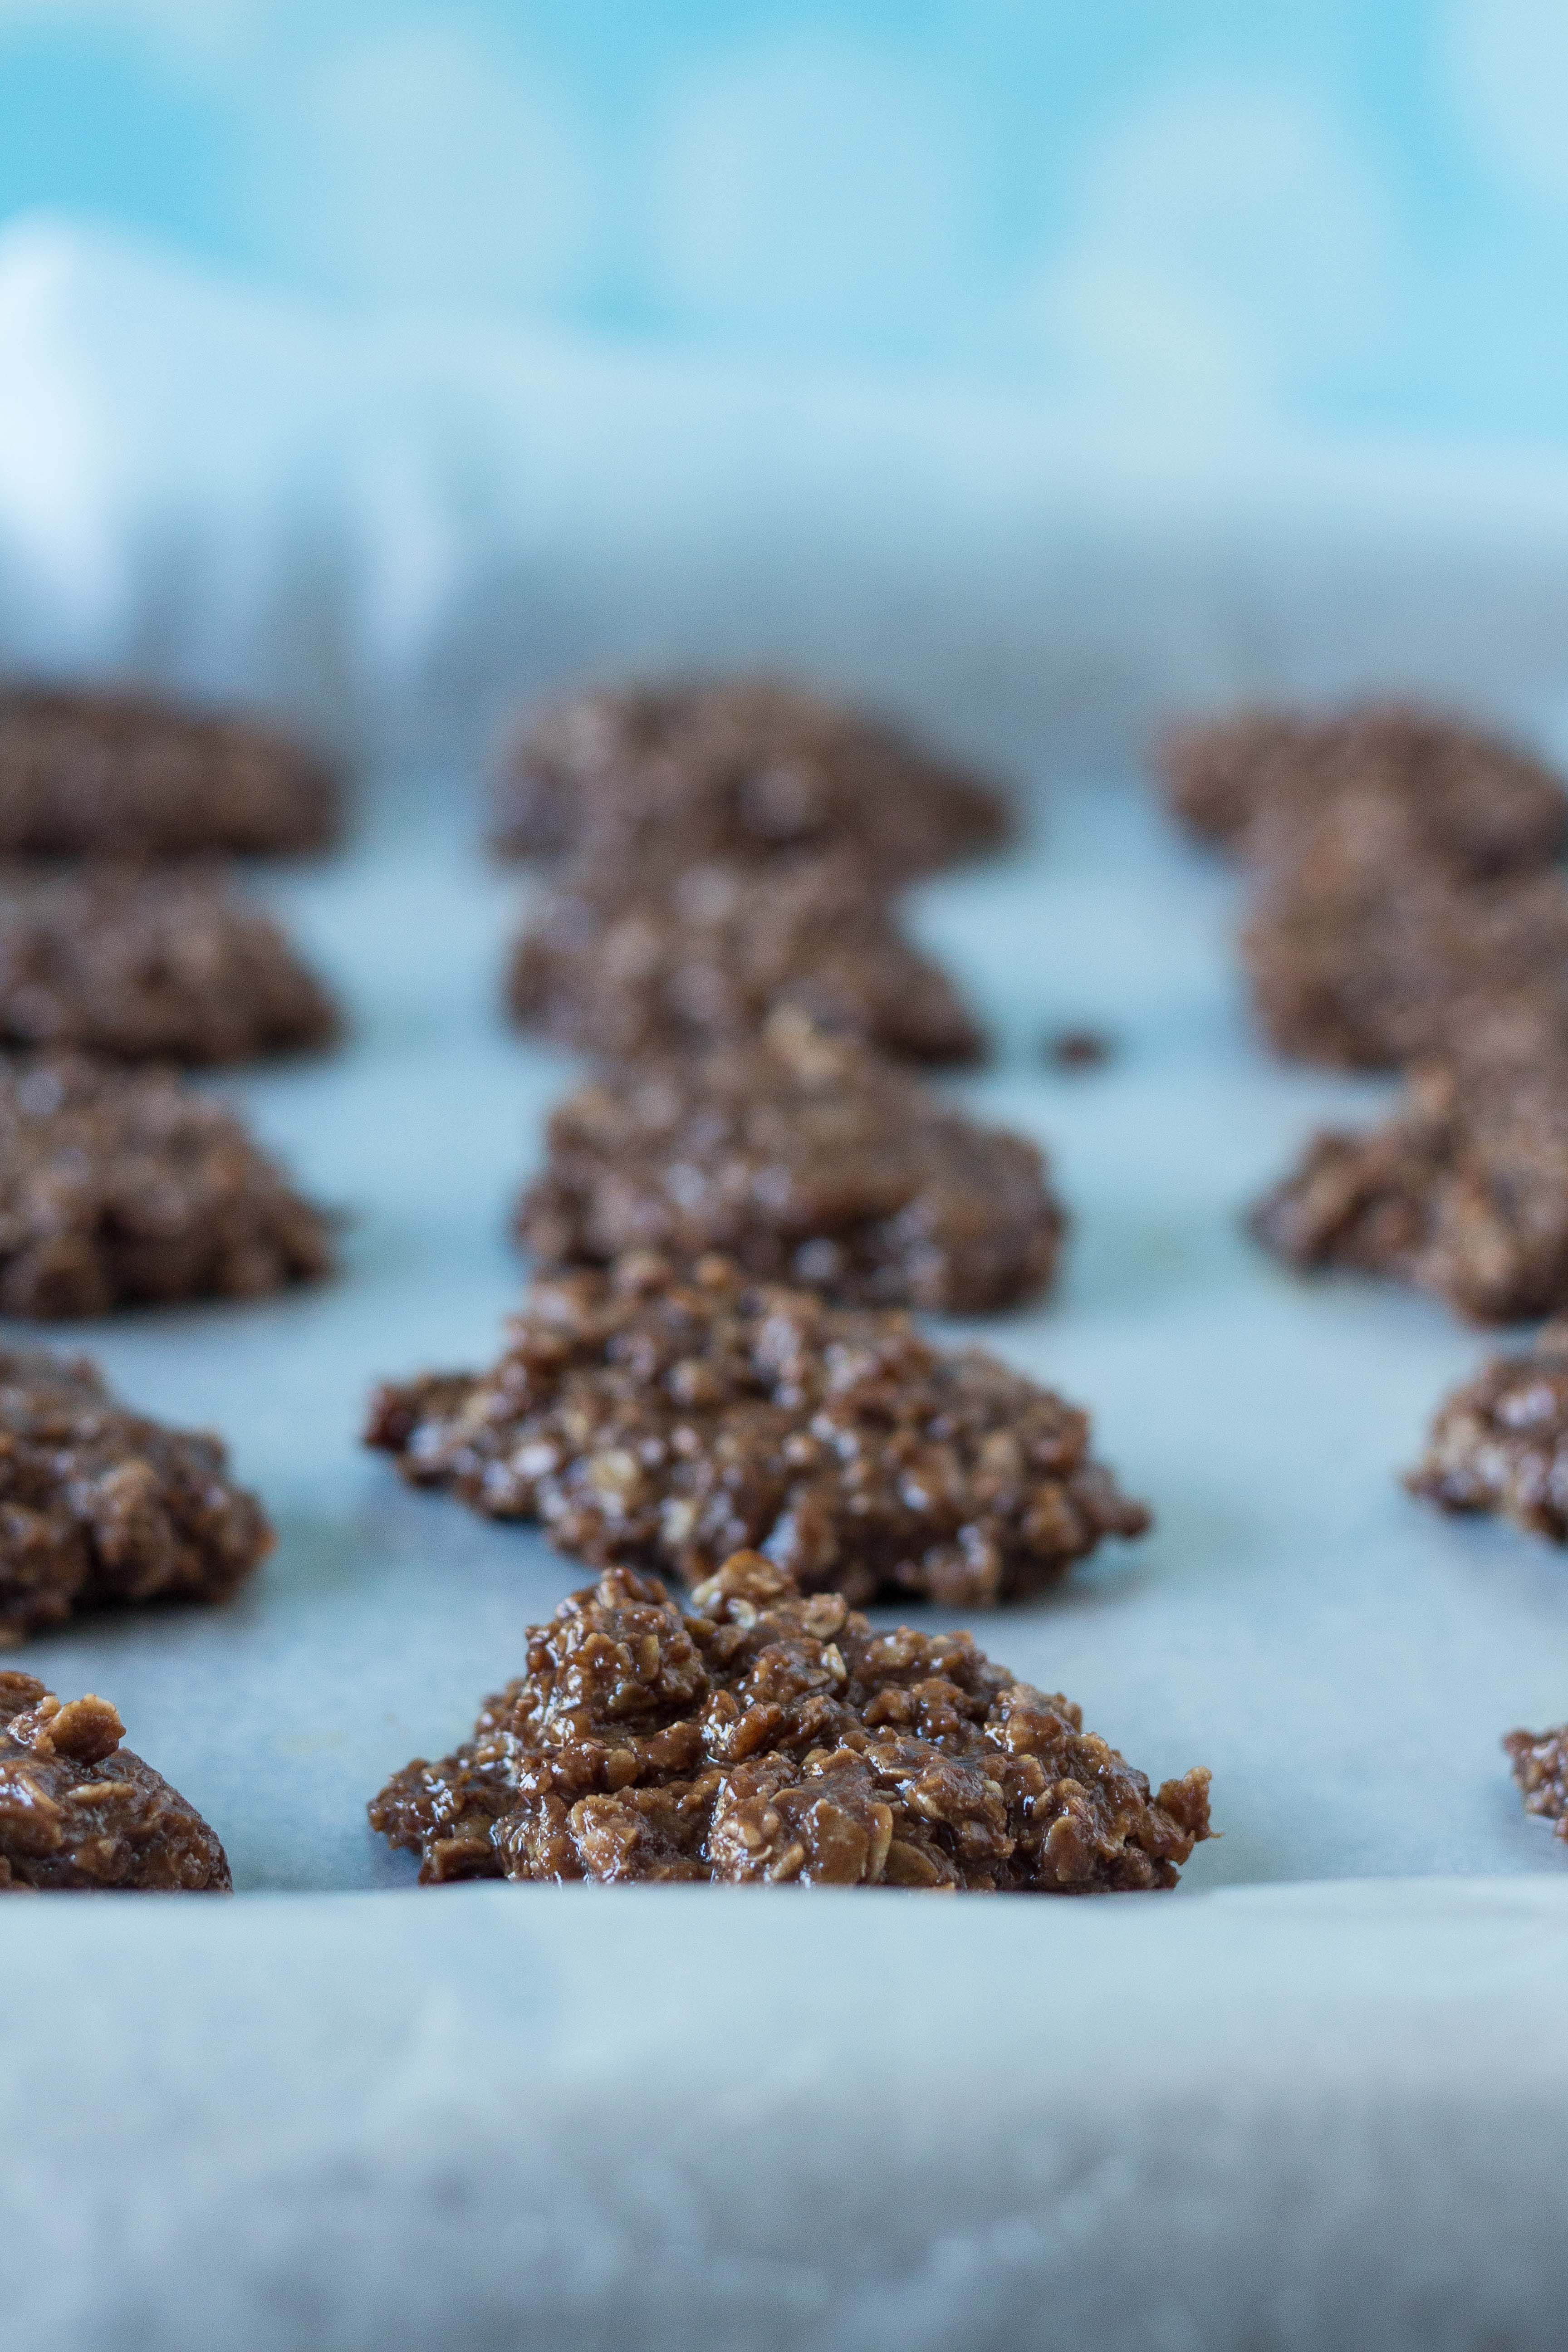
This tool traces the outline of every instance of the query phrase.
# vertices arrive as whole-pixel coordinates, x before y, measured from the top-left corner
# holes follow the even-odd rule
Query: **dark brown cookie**
[[[297,956],[279,925],[216,876],[181,868],[94,867],[40,879],[16,867],[0,874],[0,1040],[11,1045],[79,1047],[120,1061],[159,1059],[192,1065],[243,1062],[277,1053],[322,1047],[339,1034],[339,1017],[322,985]]]
[[[609,1069],[555,1109],[550,1122],[548,1166],[521,1202],[517,1231],[543,1266],[605,1263],[629,1249],[655,1248],[685,1264],[721,1250],[759,1279],[796,1281],[844,1304],[913,1307],[956,1313],[993,1310],[1038,1292],[1051,1277],[1065,1222],[1036,1146],[1018,1135],[976,1124],[871,1054],[784,1016],[757,1042],[701,1055]]]
[[[1559,1543],[1568,1542],[1568,1320],[1544,1326],[1530,1353],[1496,1358],[1445,1401],[1435,1420],[1426,1452],[1406,1482],[1413,1491],[1452,1513],[1497,1513],[1526,1531]]]
[[[1101,1738],[1083,1733],[1080,1709],[1016,1681],[960,1633],[879,1632],[836,1594],[804,1598],[792,1580],[757,1553],[740,1553],[697,1591],[684,1617],[656,1579],[616,1570],[563,1602],[552,1623],[531,1630],[525,1675],[484,1706],[472,1739],[440,1763],[413,1762],[370,1805],[371,1822],[394,1843],[420,1853],[425,1884],[475,1878],[824,1885],[1053,1894],[1168,1889],[1209,1827],[1208,1772],[1194,1769],[1158,1791]]]
[[[124,1728],[113,1705],[91,1696],[64,1705],[32,1676],[0,1671],[0,1893],[88,1891],[227,1892],[232,1887],[228,1864],[218,1838],[193,1807],[141,1759],[121,1746]]]
[[[165,1070],[124,1070],[66,1054],[26,1062],[0,1062],[0,1313],[37,1319],[93,1316],[124,1305],[210,1297],[253,1297],[329,1272],[331,1255],[326,1220],[291,1190],[277,1167],[259,1151],[236,1113]]]
[[[879,887],[850,859],[791,858],[767,869],[708,865],[678,871],[581,861],[542,896],[515,950],[507,990],[516,1020],[606,1060],[629,1060],[755,1037],[776,1012],[790,1011],[826,1031],[862,1040],[898,1058],[937,1064],[969,1064],[984,1052],[981,1033],[943,971],[910,944]]]
[[[342,828],[341,780],[328,764],[259,721],[199,711],[147,692],[18,685],[0,688],[0,854],[174,857],[216,854],[290,854],[320,849],[336,840]]]
[[[1396,1113],[1370,1131],[1321,1133],[1313,1139],[1299,1167],[1259,1203],[1251,1220],[1255,1234],[1274,1253],[1302,1269],[1337,1265],[1391,1276],[1436,1293],[1467,1318],[1485,1323],[1520,1319],[1568,1307],[1568,1059],[1528,1003],[1476,1006],[1459,1024],[1461,1040],[1444,1060],[1415,1066]]]
[[[1279,1052],[1294,1058],[1351,1067],[1394,1067],[1445,1049],[1460,1026],[1464,1007],[1482,995],[1534,992],[1568,1048],[1568,886],[1553,872],[1474,882],[1426,847],[1408,803],[1388,793],[1363,792],[1265,812],[1248,837],[1256,866],[1242,950],[1260,1024]]]
[[[476,1509],[500,1518],[539,1518],[560,1549],[596,1566],[627,1564],[700,1581],[737,1549],[763,1548],[807,1591],[837,1590],[855,1602],[914,1593],[968,1609],[1028,1596],[1055,1585],[1107,1535],[1139,1536],[1150,1521],[1090,1454],[1088,1416],[979,1349],[939,1352],[899,1313],[830,1308],[816,1293],[751,1284],[728,1260],[707,1259],[686,1279],[656,1255],[641,1255],[536,1285],[499,1364],[485,1375],[431,1375],[378,1391],[366,1441],[395,1454],[411,1482],[446,1487]]]
[[[1568,1726],[1560,1726],[1539,1734],[1519,1729],[1506,1736],[1501,1744],[1509,1756],[1528,1812],[1552,1821],[1555,1836],[1568,1841]]]
[[[56,1624],[76,1612],[146,1603],[224,1601],[270,1551],[274,1536],[258,1499],[230,1481],[225,1448],[214,1435],[171,1429],[120,1406],[90,1361],[63,1360],[40,1350],[3,1350],[0,1360],[0,1644],[9,1644]]]
[[[1395,704],[1373,704],[1319,718],[1268,710],[1243,711],[1228,720],[1172,727],[1156,748],[1156,764],[1167,804],[1185,828],[1205,840],[1239,844],[1262,810],[1289,801],[1320,802],[1348,791],[1373,790],[1404,799],[1417,814],[1427,845],[1472,877],[1536,869],[1552,863],[1568,845],[1568,797],[1558,776],[1520,748],[1451,715]]]
[[[531,713],[506,752],[495,787],[494,845],[503,856],[540,856],[580,847],[623,856],[678,845],[684,862],[765,860],[799,849],[853,851],[878,877],[889,879],[940,868],[1005,842],[1014,828],[1011,811],[995,789],[933,757],[885,723],[773,680],[744,680],[584,693]]]

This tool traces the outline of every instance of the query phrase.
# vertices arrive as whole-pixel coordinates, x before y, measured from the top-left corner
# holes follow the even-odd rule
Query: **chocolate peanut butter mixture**
[[[339,1015],[319,980],[300,960],[278,924],[215,876],[187,869],[97,866],[42,880],[16,868],[0,876],[0,1040],[13,1045],[78,1047],[123,1061],[158,1059],[193,1065],[241,1062],[276,1053],[324,1046],[339,1034]]]
[[[656,1579],[616,1569],[562,1603],[552,1622],[531,1631],[525,1674],[483,1706],[473,1738],[439,1763],[412,1762],[371,1803],[371,1822],[395,1844],[419,1853],[424,1884],[484,1877],[554,1882],[685,1881],[1063,1894],[1168,1888],[1209,1828],[1208,1772],[1196,1769],[1157,1791],[1100,1738],[1084,1733],[1079,1707],[1016,1681],[962,1633],[878,1632],[837,1593],[802,1594],[787,1573],[755,1553],[740,1553],[696,1590],[683,1616]]]
[[[192,1806],[141,1759],[121,1746],[125,1729],[113,1705],[91,1696],[64,1704],[32,1676],[0,1670],[0,1893],[88,1891],[229,1892],[232,1885],[226,1857],[216,1834]]]
[[[1545,1325],[1528,1353],[1496,1358],[1444,1402],[1435,1420],[1426,1452],[1406,1482],[1413,1491],[1450,1512],[1500,1514],[1528,1533],[1568,1543],[1568,1319]]]
[[[720,683],[589,692],[546,706],[531,715],[509,749],[496,783],[493,839],[502,855],[528,856],[582,847],[622,857],[652,849],[680,863],[769,860],[791,849],[847,849],[880,882],[939,868],[1006,841],[1013,828],[1010,810],[994,788],[933,757],[898,730],[863,714],[770,679],[742,679]]]
[[[19,685],[0,688],[0,854],[170,857],[218,854],[289,854],[323,848],[338,838],[342,824],[341,782],[329,765],[259,721],[197,711],[148,692]]]
[[[511,1326],[508,1351],[487,1374],[435,1374],[381,1389],[374,1402],[366,1442],[394,1454],[411,1482],[447,1488],[475,1509],[500,1518],[539,1518],[561,1550],[595,1565],[627,1564],[700,1582],[735,1549],[762,1549],[808,1592],[833,1589],[858,1604],[884,1594],[925,1595],[951,1607],[976,1608],[1047,1590],[1108,1536],[1137,1537],[1150,1521],[1090,1454],[1088,1415],[980,1350],[938,1351],[900,1313],[830,1307],[816,1293],[752,1283],[729,1260],[706,1259],[687,1277],[655,1255],[631,1255],[605,1272],[584,1271],[540,1283]]]
[[[1373,704],[1319,718],[1270,710],[1244,711],[1226,720],[1170,728],[1156,749],[1156,763],[1168,806],[1187,829],[1204,840],[1238,844],[1264,808],[1292,801],[1312,803],[1367,790],[1400,796],[1417,815],[1427,846],[1472,877],[1538,869],[1552,863],[1568,846],[1568,797],[1561,779],[1525,751],[1454,717],[1396,704]]]
[[[548,1167],[522,1198],[517,1229],[542,1266],[606,1262],[630,1248],[654,1248],[687,1264],[711,1251],[726,1252],[755,1277],[800,1283],[847,1305],[900,1305],[953,1312],[985,1312],[1039,1292],[1051,1277],[1066,1218],[1048,1187],[1040,1151],[1023,1137],[973,1122],[866,1050],[784,1014],[755,1044],[608,1070],[560,1106],[550,1119]]]
[[[1263,814],[1248,838],[1257,866],[1242,950],[1261,1025],[1278,1051],[1293,1057],[1350,1067],[1394,1067],[1443,1050],[1463,1029],[1468,1010],[1484,996],[1532,994],[1563,1049],[1568,1049],[1568,886],[1552,872],[1474,883],[1424,845],[1409,805],[1386,793],[1360,793]]]
[[[944,972],[909,944],[886,900],[885,889],[849,858],[784,859],[769,868],[706,865],[674,871],[651,860],[629,866],[585,858],[543,896],[516,949],[509,979],[510,1007],[519,1023],[608,1060],[628,1060],[755,1037],[775,1013],[787,1012],[825,1030],[861,1040],[895,1057],[935,1064],[973,1062],[984,1052],[981,1034]]]
[[[1554,1833],[1559,1839],[1568,1839],[1568,1726],[1561,1726],[1539,1734],[1519,1729],[1506,1736],[1501,1744],[1510,1757],[1527,1811],[1552,1822]]]
[[[117,1402],[90,1361],[61,1359],[41,1350],[0,1350],[0,1646],[58,1625],[76,1612],[153,1603],[225,1601],[270,1551],[274,1535],[257,1497],[232,1483],[222,1442],[211,1435],[172,1429],[131,1412]]]
[[[236,1113],[166,1071],[121,1069],[67,1054],[0,1063],[0,1313],[36,1319],[93,1316],[130,1304],[210,1297],[251,1297],[328,1273],[332,1259],[323,1214],[299,1197],[255,1144]]]
[[[1297,1169],[1259,1203],[1251,1219],[1254,1234],[1275,1254],[1300,1268],[1342,1266],[1394,1277],[1437,1294],[1466,1317],[1486,1323],[1520,1319],[1568,1307],[1568,1054],[1549,1035],[1534,1004],[1501,1002],[1476,1007],[1458,1024],[1458,1043],[1442,1059],[1413,1066],[1399,1109],[1381,1125],[1361,1133],[1323,1132],[1313,1139]]]

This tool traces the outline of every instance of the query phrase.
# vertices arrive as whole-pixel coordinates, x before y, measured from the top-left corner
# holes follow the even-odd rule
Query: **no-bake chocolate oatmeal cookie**
[[[802,1595],[789,1576],[755,1553],[742,1553],[697,1590],[684,1616],[657,1580],[617,1569],[562,1603],[552,1622],[531,1631],[525,1675],[484,1706],[472,1739],[440,1763],[412,1762],[371,1803],[371,1822],[394,1843],[420,1853],[425,1884],[475,1878],[824,1885],[1055,1894],[1166,1889],[1209,1829],[1208,1773],[1196,1769],[1158,1790],[1082,1724],[1076,1706],[1016,1681],[960,1633],[878,1632],[837,1594]]]
[[[331,765],[258,720],[195,711],[146,692],[19,685],[0,688],[0,854],[175,857],[215,854],[291,854],[324,848],[338,837],[342,824],[341,782]]]
[[[217,877],[181,868],[142,869],[100,866],[42,879],[16,867],[0,873],[0,1042],[10,1045],[78,1047],[120,1060],[163,1059],[194,1066],[246,1061],[271,1054],[322,1047],[339,1034],[339,1016],[321,983],[299,958],[278,924]]]
[[[1205,840],[1239,844],[1260,812],[1285,801],[1321,801],[1349,791],[1389,792],[1405,800],[1418,816],[1427,845],[1472,877],[1532,870],[1552,864],[1568,845],[1568,795],[1557,775],[1520,748],[1450,715],[1393,704],[1366,706],[1322,718],[1265,710],[1244,711],[1226,720],[1172,727],[1156,748],[1156,764],[1168,806],[1188,830]]]
[[[93,1316],[121,1306],[210,1297],[253,1297],[329,1272],[331,1252],[326,1219],[293,1192],[276,1165],[259,1150],[236,1113],[167,1071],[121,1069],[68,1054],[0,1062],[0,1313],[36,1320]]]
[[[1555,1836],[1568,1841],[1568,1724],[1538,1734],[1520,1729],[1506,1736],[1501,1744],[1509,1756],[1528,1812],[1552,1821]]]
[[[972,1063],[984,1052],[981,1033],[943,971],[909,944],[880,887],[850,859],[788,859],[769,869],[708,865],[671,872],[584,860],[543,895],[517,946],[507,983],[510,1010],[519,1023],[609,1060],[626,1060],[755,1036],[776,1012],[790,1012],[824,1029],[860,1039],[898,1058],[937,1064]]]
[[[1302,1268],[1342,1266],[1394,1277],[1436,1293],[1468,1318],[1483,1322],[1517,1320],[1568,1307],[1568,1058],[1532,1003],[1500,1002],[1468,1010],[1457,1024],[1459,1041],[1442,1060],[1414,1066],[1396,1113],[1371,1130],[1318,1134],[1295,1171],[1258,1204],[1251,1220],[1255,1234],[1275,1254]]]
[[[1393,1067],[1443,1050],[1459,1028],[1462,1009],[1483,995],[1533,993],[1568,1048],[1568,886],[1552,872],[1473,882],[1424,845],[1408,803],[1383,793],[1360,793],[1264,814],[1248,836],[1256,865],[1242,950],[1261,1027],[1279,1052],[1296,1058],[1351,1067]]]
[[[1406,1482],[1414,1492],[1455,1513],[1496,1513],[1529,1533],[1568,1543],[1568,1319],[1545,1325],[1529,1353],[1495,1358],[1444,1402],[1436,1417],[1426,1454]]]
[[[683,860],[768,860],[789,850],[842,848],[854,852],[879,879],[934,870],[1005,842],[1013,829],[1008,804],[995,790],[923,751],[898,730],[853,710],[767,679],[591,692],[553,703],[531,715],[509,748],[495,785],[494,845],[504,856],[539,856],[581,847],[623,855],[677,847]]]
[[[94,1696],[64,1704],[33,1676],[0,1670],[0,1893],[89,1891],[226,1892],[232,1887],[228,1864],[217,1836],[191,1805],[141,1759],[121,1746],[124,1727],[114,1706]]]
[[[522,1198],[517,1230],[543,1266],[606,1262],[630,1248],[656,1248],[684,1263],[721,1250],[756,1277],[798,1282],[844,1304],[907,1306],[956,1313],[990,1311],[1040,1291],[1051,1276],[1065,1221],[1037,1148],[1023,1137],[977,1124],[864,1049],[784,1017],[752,1045],[608,1070],[560,1106],[550,1119],[548,1166]]]
[[[912,1593],[966,1609],[1026,1597],[1055,1585],[1106,1536],[1137,1537],[1150,1521],[1090,1454],[1088,1415],[980,1350],[938,1351],[900,1313],[832,1308],[816,1293],[752,1283],[728,1260],[706,1260],[687,1278],[657,1255],[634,1255],[605,1272],[579,1272],[536,1285],[499,1364],[485,1374],[433,1374],[381,1389],[374,1402],[366,1442],[394,1454],[411,1482],[444,1487],[478,1510],[500,1518],[539,1518],[559,1549],[595,1566],[625,1563],[700,1582],[734,1550],[760,1548],[810,1591],[836,1590],[854,1602]]]
[[[64,1360],[40,1350],[0,1350],[0,1645],[14,1643],[87,1610],[153,1603],[226,1601],[272,1549],[273,1534],[258,1498],[230,1480],[224,1445],[213,1435],[172,1429],[121,1407],[89,1361]]]

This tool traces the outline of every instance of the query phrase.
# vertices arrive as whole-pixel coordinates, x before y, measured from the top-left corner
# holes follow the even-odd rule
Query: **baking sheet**
[[[1238,1212],[1323,1116],[1373,1117],[1390,1089],[1275,1066],[1247,1038],[1230,945],[1235,881],[1171,836],[1138,781],[1123,776],[1037,794],[1029,842],[1014,856],[924,887],[912,919],[971,991],[997,1039],[994,1065],[951,1092],[1047,1145],[1074,1219],[1064,1286],[1043,1307],[938,1330],[977,1339],[1094,1411],[1100,1449],[1157,1515],[1151,1538],[1106,1549],[1049,1600],[965,1622],[1017,1674],[1079,1699],[1088,1720],[1155,1779],[1207,1762],[1222,1840],[1198,1851],[1176,1900],[1226,1884],[1427,1874],[1563,1874],[1568,1854],[1521,1811],[1498,1737],[1568,1713],[1568,1562],[1502,1528],[1441,1520],[1398,1487],[1433,1406],[1489,1344],[1426,1301],[1352,1279],[1304,1284],[1266,1261],[1238,1231]],[[521,1666],[524,1630],[584,1576],[528,1528],[489,1526],[444,1498],[410,1493],[356,1439],[375,1378],[489,1360],[524,1277],[504,1232],[510,1201],[539,1154],[543,1118],[577,1066],[507,1031],[496,1008],[503,949],[530,884],[485,864],[469,793],[451,776],[374,779],[355,847],[340,860],[258,880],[349,1000],[354,1039],[338,1057],[224,1081],[313,1193],[347,1214],[342,1275],[272,1304],[141,1314],[47,1335],[96,1354],[124,1397],[155,1415],[220,1429],[279,1526],[277,1555],[233,1608],[100,1619],[24,1646],[15,1661],[67,1695],[95,1688],[121,1706],[131,1738],[219,1829],[242,1892],[405,1886],[413,1867],[370,1835],[363,1803],[392,1769],[464,1737],[480,1699]],[[1080,1022],[1110,1029],[1118,1050],[1108,1068],[1068,1076],[1042,1066],[1040,1034]]]

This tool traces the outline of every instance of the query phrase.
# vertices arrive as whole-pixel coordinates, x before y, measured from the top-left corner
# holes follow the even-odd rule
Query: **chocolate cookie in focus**
[[[626,1564],[700,1582],[736,1549],[762,1549],[807,1592],[836,1590],[854,1603],[914,1593],[958,1609],[985,1607],[1048,1591],[1108,1536],[1138,1537],[1151,1522],[1090,1453],[1088,1415],[981,1350],[937,1350],[900,1313],[831,1307],[815,1292],[754,1283],[724,1258],[705,1259],[688,1276],[653,1254],[631,1254],[608,1267],[539,1282],[510,1326],[508,1351],[488,1373],[435,1373],[380,1389],[373,1403],[366,1443],[393,1454],[410,1482],[444,1488],[488,1517],[540,1520],[559,1549],[595,1566]]]
[[[617,860],[654,852],[681,864],[765,862],[800,849],[847,851],[883,885],[951,865],[1005,843],[1013,832],[1012,811],[998,790],[924,750],[888,723],[778,680],[742,677],[719,682],[638,686],[573,695],[528,714],[508,746],[494,782],[492,845],[503,856],[537,856],[580,849]]]
[[[0,856],[179,858],[219,855],[295,855],[326,849],[341,835],[343,815],[342,781],[333,765],[259,720],[196,709],[152,691],[18,683],[0,688]]]
[[[839,1304],[909,1307],[955,1313],[988,1312],[1038,1294],[1050,1281],[1066,1221],[1036,1147],[1021,1136],[977,1124],[864,1048],[787,1013],[774,1014],[755,1043],[606,1069],[556,1108],[549,1123],[546,1169],[522,1197],[517,1231],[542,1267],[606,1263],[629,1249],[654,1249],[687,1265],[713,1251],[730,1255],[752,1277],[812,1286]]]
[[[140,1758],[121,1746],[124,1727],[113,1705],[93,1696],[64,1704],[34,1677],[0,1669],[0,1895],[41,1892],[229,1892],[232,1879],[221,1842],[195,1809]]]
[[[93,1363],[37,1349],[0,1351],[0,1644],[14,1643],[88,1611],[153,1605],[226,1601],[273,1549],[273,1531],[257,1497],[231,1481],[224,1445],[212,1434],[171,1429],[119,1404]]]
[[[0,1312],[31,1320],[91,1317],[125,1306],[205,1297],[249,1298],[327,1275],[333,1261],[325,1215],[297,1194],[276,1165],[258,1150],[237,1114],[163,1068],[122,1069],[72,1055],[0,1058]]]
[[[1209,1828],[1208,1773],[1196,1769],[1158,1790],[1083,1725],[1077,1706],[1017,1682],[960,1633],[878,1632],[837,1593],[803,1594],[786,1572],[755,1553],[741,1553],[698,1588],[684,1616],[656,1579],[616,1569],[563,1602],[552,1623],[531,1630],[525,1675],[484,1705],[473,1739],[439,1763],[412,1762],[371,1803],[371,1823],[395,1844],[419,1853],[424,1884],[498,1877],[550,1882],[706,1882],[1061,1894],[1167,1889]]]

